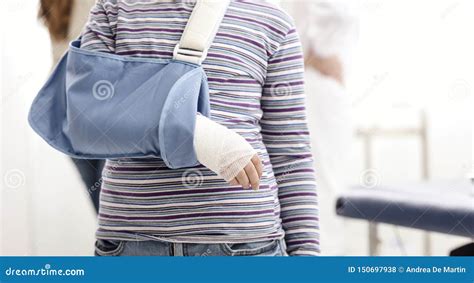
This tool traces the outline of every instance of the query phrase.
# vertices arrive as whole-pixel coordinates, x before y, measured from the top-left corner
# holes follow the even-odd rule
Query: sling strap
[[[212,43],[230,2],[229,0],[197,0],[195,6],[186,26],[179,43],[175,47],[173,55],[173,59],[200,65],[204,60],[206,58],[208,49]]]

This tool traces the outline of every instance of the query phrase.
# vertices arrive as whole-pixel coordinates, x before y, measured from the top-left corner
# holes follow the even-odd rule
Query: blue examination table
[[[372,223],[378,222],[443,233],[474,238],[474,186],[469,179],[456,181],[446,182],[431,182],[410,184],[379,186],[372,188],[356,187],[339,197],[336,203],[337,214],[341,216],[366,220]]]

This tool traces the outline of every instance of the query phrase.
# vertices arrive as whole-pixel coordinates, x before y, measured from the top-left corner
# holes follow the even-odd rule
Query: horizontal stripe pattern
[[[319,253],[317,195],[304,103],[303,60],[299,39],[290,18],[277,7],[262,1],[232,1],[203,64],[209,81],[212,119],[242,135],[256,149],[264,164],[264,170],[259,191],[245,190],[237,186],[231,186],[203,166],[186,169],[168,169],[160,158],[108,160],[104,170],[97,237],[105,239],[140,240],[157,239],[174,242],[209,243],[223,242],[236,243],[285,238],[290,255],[314,255]],[[191,1],[135,1],[99,0],[93,9],[83,34],[81,48],[127,56],[168,59],[172,57],[173,49],[179,40],[195,3]]]

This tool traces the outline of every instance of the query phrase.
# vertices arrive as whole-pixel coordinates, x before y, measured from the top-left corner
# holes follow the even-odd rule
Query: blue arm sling
[[[161,157],[169,168],[189,167],[198,165],[193,143],[194,131],[197,113],[210,117],[209,92],[207,78],[203,69],[200,65],[213,38],[227,6],[227,1],[198,1],[189,20],[180,43],[176,46],[174,59],[166,60],[123,56],[80,49],[80,39],[71,43],[68,51],[60,61],[32,104],[28,119],[31,126],[46,142],[56,149],[75,158],[98,159]],[[203,42],[202,46],[188,48],[184,45],[197,42],[190,39],[193,32],[190,27],[197,24],[203,17],[198,15],[205,9],[207,14],[212,11],[215,17],[209,17],[213,22],[207,24],[209,31],[206,37],[196,43]]]

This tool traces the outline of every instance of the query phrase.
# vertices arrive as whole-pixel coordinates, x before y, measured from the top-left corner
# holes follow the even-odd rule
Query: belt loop
[[[282,253],[284,256],[288,256],[287,250],[287,246],[286,243],[285,238],[283,238],[279,240],[280,242],[280,247],[282,251]]]
[[[181,243],[172,243],[173,249],[173,256],[184,256],[183,248],[183,244]]]

